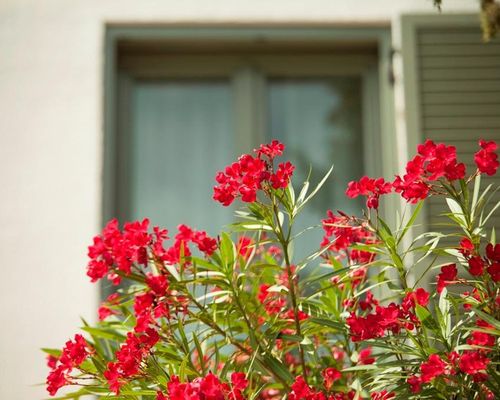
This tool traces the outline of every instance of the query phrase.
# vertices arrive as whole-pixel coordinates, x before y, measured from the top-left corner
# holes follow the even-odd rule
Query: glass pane
[[[153,223],[168,228],[173,234],[178,224],[185,223],[198,229],[202,229],[213,235],[217,234],[221,227],[231,221],[232,210],[221,206],[212,200],[212,189],[215,183],[214,178],[216,172],[232,161],[235,156],[234,136],[232,127],[231,92],[229,80],[163,80],[138,82],[134,87],[132,103],[133,122],[130,148],[129,217],[133,219],[149,217]]]
[[[347,199],[344,193],[349,181],[360,177],[364,171],[363,160],[361,82],[359,77],[338,77],[333,78],[313,78],[269,79],[268,84],[269,118],[268,129],[268,139],[275,138],[285,143],[287,158],[293,161],[297,167],[294,177],[295,185],[298,189],[307,176],[310,167],[312,167],[312,182],[317,183],[334,163],[333,175],[314,201],[305,210],[297,223],[297,232],[305,227],[317,224],[324,218],[327,209],[338,210],[353,214],[359,213],[362,206],[361,202]],[[306,234],[299,242],[295,250],[295,262],[300,261],[300,258],[318,249],[323,230],[319,229]]]

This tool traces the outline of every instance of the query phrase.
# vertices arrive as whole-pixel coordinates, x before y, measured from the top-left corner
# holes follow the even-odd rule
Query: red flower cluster
[[[438,274],[437,285],[437,293],[441,293],[444,288],[445,287],[449,284],[453,282],[457,279],[457,269],[455,264],[450,264],[442,267],[441,266],[441,271],[439,275]]]
[[[470,240],[464,238],[460,244],[460,251],[468,263],[469,268],[468,271],[473,276],[483,276],[486,271],[494,282],[500,282],[500,244],[494,245],[490,243],[486,246],[486,257],[482,257],[476,252],[474,247],[469,245]]]
[[[342,376],[341,372],[335,368],[331,367],[329,367],[322,371],[322,375],[324,379],[324,385],[326,389],[326,390],[330,390],[332,387],[335,381],[339,380],[343,377]]]
[[[108,317],[112,315],[116,315],[118,313],[110,308],[109,309],[109,305],[114,305],[118,304],[119,299],[119,295],[118,293],[114,293],[110,295],[109,295],[105,302],[102,303],[98,310],[98,317],[100,321],[104,320]]]
[[[340,373],[333,368],[327,368],[321,373],[325,379],[325,387],[327,388],[328,394],[326,394],[322,391],[315,391],[308,385],[302,376],[297,376],[291,387],[291,391],[286,400],[352,400],[356,398],[356,392],[350,389],[347,393],[343,392],[331,392],[333,382],[340,379]],[[371,400],[390,400],[395,398],[395,393],[384,390],[380,392],[372,392],[370,396]]]
[[[142,363],[150,354],[153,347],[159,340],[159,334],[153,329],[149,328],[143,333],[137,335],[132,332],[129,332],[125,341],[116,353],[116,361],[108,363],[104,376],[107,379],[110,389],[118,395],[121,387],[130,379],[139,373]]]
[[[306,382],[302,376],[297,376],[294,382],[291,387],[291,391],[288,396],[288,400],[344,400],[344,394],[332,394],[327,397],[324,392],[320,391],[316,391],[311,388]],[[323,375],[325,374],[323,371]]]
[[[480,140],[479,144],[482,149],[475,153],[474,160],[480,172],[491,176],[495,174],[500,164],[498,160],[497,161],[498,156],[496,152],[498,146],[494,141],[490,141]]]
[[[279,164],[275,173],[273,169],[273,162],[275,157],[283,155],[284,145],[276,140],[274,140],[269,144],[265,145],[261,145],[259,149],[254,150],[256,156],[246,154],[241,156],[238,161],[226,167],[224,171],[218,172],[215,178],[218,184],[214,189],[213,199],[228,207],[237,197],[241,197],[242,201],[251,203],[256,201],[258,190],[262,190],[264,185],[266,184],[275,189],[286,188],[294,171],[295,167],[289,162]]]
[[[70,374],[73,369],[79,367],[87,357],[92,354],[92,350],[81,334],[75,334],[74,341],[68,340],[65,345],[59,358],[51,356],[48,364],[51,369],[46,381],[48,391],[51,396],[55,395],[59,389],[67,384],[71,383],[71,379]]]
[[[402,328],[413,330],[415,325],[419,325],[419,321],[413,312],[416,303],[425,308],[429,301],[430,294],[420,287],[414,292],[408,292],[400,306],[392,303],[385,307],[377,305],[374,313],[369,314],[364,317],[358,316],[352,311],[350,315],[346,320],[350,330],[350,334],[352,342],[356,342],[384,336],[388,330],[395,334],[399,333]],[[371,307],[360,307],[362,309],[371,310]],[[372,299],[369,303],[376,303]]]
[[[88,250],[89,261],[87,270],[87,274],[93,283],[105,276],[115,284],[120,284],[120,278],[116,272],[120,271],[126,275],[130,275],[133,265],[146,267],[150,253],[159,260],[172,264],[179,263],[181,254],[187,257],[191,254],[188,246],[189,242],[196,244],[199,250],[207,256],[211,256],[217,247],[217,241],[207,236],[206,232],[194,230],[185,225],[180,225],[173,246],[167,249],[163,248],[163,243],[167,238],[167,231],[157,227],[153,227],[153,233],[149,233],[149,220],[145,219],[141,222],[137,221],[124,224],[123,231],[120,231],[117,220],[113,219],[106,226],[100,235],[94,237],[93,243]]]
[[[280,293],[275,291],[269,291],[269,288],[271,288],[271,285],[264,284],[259,287],[258,299],[264,307],[266,311],[269,315],[274,315],[278,314],[283,311],[287,304],[286,297]]]
[[[495,344],[495,338],[494,336],[483,331],[489,329],[493,329],[493,326],[481,320],[476,320],[476,326],[484,330],[479,331],[473,331],[470,336],[467,340],[467,344],[485,347],[493,347]]]
[[[346,191],[346,195],[350,198],[355,198],[360,195],[367,196],[366,204],[368,208],[372,208],[377,209],[379,205],[379,197],[384,194],[392,193],[392,184],[386,181],[382,178],[375,179],[364,176],[358,181],[353,181],[349,182],[348,187]]]
[[[283,294],[279,288],[281,286],[287,288],[289,288],[288,272],[286,271],[277,277],[276,284],[279,291],[270,291],[271,286],[266,284],[259,285],[258,300],[263,306],[267,314],[271,316],[276,315],[280,315],[281,318],[285,320],[295,320],[294,310],[287,308],[287,296]],[[304,320],[308,318],[308,314],[300,310],[298,310],[297,316],[299,320]],[[294,273],[296,267],[292,264],[289,269]]]
[[[377,392],[371,393],[371,400],[388,400],[395,399],[396,394],[393,392],[389,392],[386,390],[382,390],[381,392]]]
[[[231,384],[221,382],[218,377],[210,373],[203,377],[197,378],[190,382],[181,383],[177,376],[172,376],[167,385],[167,394],[165,395],[159,391],[157,395],[157,400],[237,400],[245,400],[243,392],[249,384],[244,373],[234,372],[231,376]]]
[[[353,342],[358,342],[370,339],[384,336],[386,331],[390,331],[396,334],[400,331],[403,325],[401,320],[402,312],[399,306],[392,303],[386,307],[377,306],[375,312],[364,317],[358,316],[352,311],[350,315],[346,320],[350,330],[350,337]]]
[[[321,243],[321,247],[329,246],[329,250],[338,253],[338,258],[342,258],[346,257],[351,261],[358,264],[365,264],[373,261],[375,254],[371,252],[357,249],[351,249],[352,245],[357,243],[362,244],[372,244],[376,242],[374,236],[361,225],[359,225],[354,217],[350,217],[342,213],[335,215],[331,210],[327,210],[327,218],[322,220],[322,226],[325,234]]]
[[[443,359],[437,354],[431,354],[427,361],[423,362],[420,367],[421,375],[413,375],[407,378],[407,382],[410,386],[412,393],[420,393],[422,384],[428,383],[441,376],[453,376],[460,372],[467,374],[472,376],[475,382],[480,382],[485,380],[486,376],[485,372],[491,360],[481,351],[466,351],[461,355],[456,352],[452,352],[447,355],[447,360]]]
[[[427,197],[431,187],[431,183],[443,177],[450,181],[465,178],[465,164],[457,162],[456,153],[456,148],[453,146],[447,146],[441,143],[437,144],[428,139],[425,143],[418,146],[418,153],[413,159],[409,161],[406,167],[406,173],[403,177],[397,176],[393,183],[395,190],[403,196],[408,202],[415,203]]]

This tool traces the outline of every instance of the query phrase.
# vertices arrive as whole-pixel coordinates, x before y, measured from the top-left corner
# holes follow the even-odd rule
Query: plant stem
[[[296,288],[288,250],[291,234],[291,228],[293,221],[291,214],[289,217],[289,224],[290,224],[286,238],[279,218],[279,209],[274,196],[272,197],[273,205],[273,209],[276,219],[276,224],[278,229],[273,229],[283,250],[284,259],[286,266],[286,270],[288,277],[289,292],[293,311],[296,333],[300,337],[302,337],[296,292]],[[298,343],[300,361],[302,368],[302,375],[307,385],[308,384],[307,369],[306,367],[304,349],[302,343]]]

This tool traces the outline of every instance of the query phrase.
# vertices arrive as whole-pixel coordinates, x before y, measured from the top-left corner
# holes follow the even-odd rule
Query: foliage
[[[121,230],[116,219],[110,222],[89,248],[88,275],[93,282],[106,278],[115,285],[124,279],[132,285],[111,295],[99,309],[100,322],[93,326],[83,321],[82,331],[61,350],[47,349],[50,372],[47,379],[48,392],[54,396],[63,385],[77,388],[59,399],[75,399],[91,394],[100,398],[176,400],[271,399],[309,400],[372,399],[495,399],[500,395],[499,347],[500,323],[500,245],[495,245],[495,236],[487,238],[484,225],[494,216],[499,203],[492,207],[490,200],[498,189],[489,185],[481,189],[481,176],[495,174],[499,165],[494,142],[479,141],[481,148],[475,155],[476,171],[467,177],[465,165],[457,160],[455,148],[429,141],[419,146],[417,155],[407,164],[406,173],[392,182],[364,177],[349,184],[346,194],[350,197],[367,196],[367,207],[362,217],[329,211],[321,224],[325,239],[303,260],[293,260],[293,244],[308,232],[294,232],[295,221],[326,182],[331,170],[313,190],[306,180],[297,193],[291,182],[294,167],[289,161],[275,166],[285,147],[276,140],[239,159],[217,175],[213,198],[227,206],[239,198],[245,204],[231,230],[215,238],[181,224],[170,245],[166,246],[168,232],[158,227],[150,228],[148,219],[125,224]],[[415,234],[422,206],[432,196],[444,197],[449,207],[448,220],[455,233],[429,232]],[[378,211],[380,199],[398,192],[408,203],[409,214],[400,218],[396,226],[389,226]],[[418,285],[436,270],[436,291]]]
[[[500,29],[500,5],[497,1],[493,0],[481,0],[480,3],[481,27],[483,32],[483,37],[485,41],[488,41],[495,37]],[[434,4],[441,12],[443,0],[434,0]]]

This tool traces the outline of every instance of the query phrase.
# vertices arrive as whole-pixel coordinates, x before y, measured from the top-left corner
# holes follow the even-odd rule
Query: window
[[[332,182],[302,218],[301,227],[319,224],[328,208],[354,213],[360,212],[361,204],[346,200],[344,193],[348,181],[359,177],[367,171],[373,176],[383,169],[373,161],[381,155],[379,101],[379,39],[373,37],[332,40],[303,31],[303,40],[291,37],[279,30],[264,34],[258,29],[249,33],[228,30],[222,38],[199,35],[198,39],[142,38],[123,39],[123,35],[115,33],[113,42],[116,52],[110,67],[116,79],[116,98],[108,101],[108,115],[111,108],[114,122],[108,122],[108,130],[114,131],[108,143],[108,189],[105,195],[105,214],[127,220],[149,216],[153,222],[173,230],[181,222],[214,234],[233,219],[233,209],[226,209],[211,201],[215,173],[244,152],[249,152],[259,144],[276,138],[287,144],[287,157],[297,165],[295,182],[300,184],[306,177],[311,165],[316,182],[334,163],[335,167]],[[317,231],[295,253],[300,258],[320,243],[321,231]],[[236,32],[233,39],[226,36],[232,32]]]

